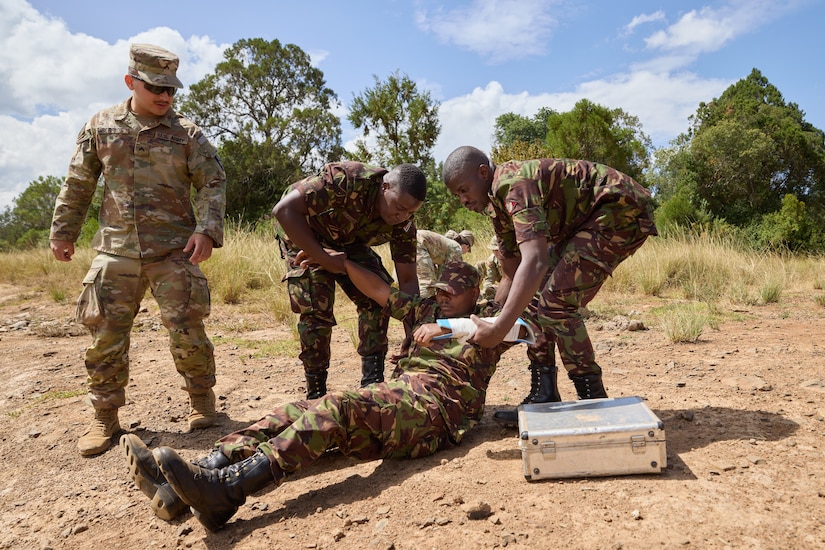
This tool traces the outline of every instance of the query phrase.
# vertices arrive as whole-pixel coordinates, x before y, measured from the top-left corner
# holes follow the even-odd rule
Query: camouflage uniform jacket
[[[407,356],[400,359],[392,377],[416,378],[419,386],[427,387],[427,392],[417,394],[417,398],[436,404],[448,426],[454,443],[459,443],[465,434],[480,421],[483,413],[488,385],[502,354],[512,346],[512,342],[503,342],[494,348],[483,348],[469,342],[461,344],[456,339],[440,339],[432,341],[431,347],[421,347],[414,342]],[[396,319],[409,321],[414,328],[443,317],[435,300],[407,295],[393,287],[387,306],[390,315]],[[483,302],[476,305],[475,314],[483,317],[496,315],[501,309],[496,302]]]
[[[94,115],[81,130],[65,181],[57,200],[50,235],[51,240],[76,242],[101,174],[104,182],[104,194],[99,217],[100,227],[92,246],[100,252],[134,258],[163,256],[183,248],[193,233],[202,233],[212,238],[215,248],[223,245],[223,221],[225,209],[225,173],[217,156],[217,151],[195,124],[172,110],[145,127],[130,110],[130,99]],[[189,197],[192,187],[195,191],[193,200]]]
[[[511,161],[496,167],[490,192],[491,214],[502,254],[511,258],[518,254],[518,244],[543,235],[550,244],[557,243],[573,236],[580,226],[595,216],[605,225],[633,222],[637,223],[642,234],[655,235],[656,229],[653,222],[649,191],[628,176],[606,165],[581,160],[559,159],[541,159],[524,161]],[[588,258],[612,273],[612,268],[597,258]]]
[[[348,246],[376,246],[389,242],[393,261],[397,263],[416,263],[416,228],[412,218],[404,223],[393,226],[385,223],[378,212],[377,203],[386,169],[357,162],[328,163],[320,173],[295,182],[285,190],[284,195],[296,188],[304,197],[309,215],[307,221],[322,246],[346,252]],[[294,248],[282,228],[278,226],[278,237],[295,253]],[[299,276],[304,270],[298,267],[290,270],[286,277]]]
[[[441,266],[450,261],[461,261],[463,252],[460,244],[456,241],[433,231],[425,230],[417,230],[417,240],[419,251],[426,251],[435,266]]]

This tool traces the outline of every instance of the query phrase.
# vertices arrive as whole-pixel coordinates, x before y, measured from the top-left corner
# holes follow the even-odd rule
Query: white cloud
[[[763,24],[780,16],[783,12],[794,9],[793,2],[785,4],[771,0],[734,0],[719,8],[705,7],[699,10],[692,10],[686,13],[675,23],[664,30],[656,31],[645,39],[648,48],[671,52],[675,50],[695,56],[704,53],[716,51],[735,38],[741,35],[759,28]]]
[[[497,81],[490,82],[483,88],[476,88],[469,94],[442,102],[439,112],[442,130],[434,149],[435,161],[443,161],[454,148],[463,145],[472,145],[490,153],[496,117],[508,112],[531,117],[543,106],[562,112],[569,111],[579,99],[585,98],[610,108],[619,108],[639,118],[644,132],[650,136],[656,146],[666,145],[669,140],[688,129],[688,117],[695,113],[699,103],[717,97],[731,82],[717,79],[707,80],[690,73],[671,74],[641,71],[628,74],[615,75],[608,79],[593,80],[579,85],[573,92],[550,94],[507,93]]]
[[[417,24],[422,31],[433,33],[443,43],[453,44],[477,54],[493,63],[545,53],[556,19],[551,15],[553,6],[559,4],[558,0],[472,0],[471,4],[445,11],[441,7],[431,12],[422,9],[417,15]]]
[[[125,100],[130,95],[122,79],[128,68],[129,45],[135,42],[146,42],[160,45],[178,54],[182,60],[178,75],[185,84],[199,81],[220,62],[226,45],[219,45],[207,37],[192,37],[185,39],[175,30],[165,27],[154,28],[113,44],[84,34],[72,34],[61,20],[42,15],[22,0],[10,0],[0,4],[0,139],[0,208],[7,206],[34,180],[41,176],[52,175],[60,177],[64,175],[73,150],[76,136],[87,119],[98,110]]]
[[[624,30],[626,35],[632,34],[635,30],[636,27],[643,24],[665,20],[665,15],[663,11],[659,10],[651,14],[645,14],[634,17],[628,25],[626,25]]]

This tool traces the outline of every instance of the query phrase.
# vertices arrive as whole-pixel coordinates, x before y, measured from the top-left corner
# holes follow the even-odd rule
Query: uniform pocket
[[[103,313],[100,305],[99,292],[99,280],[102,266],[91,267],[87,273],[83,281],[83,289],[78,299],[76,311],[76,320],[81,324],[90,328],[99,324],[103,319]]]
[[[211,295],[207,279],[200,268],[196,265],[190,264],[188,261],[183,263],[189,274],[190,284],[190,288],[189,307],[194,311],[200,312],[203,318],[208,317],[211,311]]]

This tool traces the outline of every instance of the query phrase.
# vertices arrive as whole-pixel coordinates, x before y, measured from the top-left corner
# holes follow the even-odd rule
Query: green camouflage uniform
[[[210,314],[210,297],[206,279],[199,267],[191,264],[182,250],[193,233],[202,233],[212,238],[215,247],[222,246],[225,203],[225,174],[214,148],[195,124],[171,110],[163,117],[135,117],[129,100],[95,114],[80,132],[66,178],[56,203],[49,239],[76,242],[101,175],[105,191],[99,217],[100,228],[92,245],[99,252],[86,276],[77,311],[78,320],[90,329],[94,341],[85,354],[90,398],[95,408],[116,408],[124,405],[129,373],[130,331],[147,287],[160,305],[161,318],[170,335],[170,347],[178,372],[184,377],[186,389],[198,394],[216,383],[213,347],[204,330],[203,319]]]
[[[304,197],[309,214],[307,220],[317,241],[326,248],[345,252],[348,258],[375,273],[389,284],[394,280],[384,267],[380,257],[371,247],[389,242],[392,259],[396,263],[414,263],[416,254],[416,228],[412,219],[394,226],[386,224],[380,216],[376,204],[387,169],[355,162],[342,162],[327,164],[319,174],[300,180],[285,190],[284,195],[297,188]],[[388,346],[387,333],[389,318],[380,306],[360,292],[344,274],[333,274],[319,268],[305,269],[295,265],[295,258],[299,251],[279,225],[278,232],[282,256],[287,260],[287,272],[283,279],[287,281],[292,311],[299,314],[298,329],[302,350],[300,356],[306,373],[322,373],[329,368],[331,332],[336,323],[334,314],[335,284],[339,284],[357,308],[359,341],[357,352],[362,356],[386,354]]]
[[[417,230],[417,253],[416,266],[420,292],[421,296],[426,298],[435,296],[434,290],[430,285],[438,279],[441,267],[449,261],[462,261],[462,248],[458,242],[433,231],[425,230]]]
[[[479,422],[483,413],[487,388],[501,354],[513,345],[505,341],[495,348],[482,348],[470,343],[461,344],[455,339],[438,339],[429,348],[412,344],[409,355],[400,360],[390,380],[371,384],[357,391],[335,391],[315,400],[294,402],[277,408],[253,425],[223,437],[215,446],[234,463],[253,455],[257,449],[268,455],[278,484],[286,475],[307,467],[329,450],[337,447],[345,456],[361,460],[422,457],[459,443],[467,432]],[[439,308],[434,300],[411,296],[392,288],[387,308],[394,318],[407,321],[415,327],[434,322],[439,316]],[[475,313],[482,317],[495,315],[500,308],[494,302],[477,305]]]
[[[542,159],[527,161],[512,161],[496,167],[490,194],[492,219],[502,255],[511,258],[518,255],[518,244],[544,235],[551,245],[549,279],[529,308],[544,330],[548,348],[539,354],[553,355],[553,341],[558,344],[561,358],[568,373],[575,376],[600,372],[586,328],[578,310],[591,301],[613,270],[642,245],[649,235],[656,235],[649,192],[630,177],[606,165],[567,159]]]

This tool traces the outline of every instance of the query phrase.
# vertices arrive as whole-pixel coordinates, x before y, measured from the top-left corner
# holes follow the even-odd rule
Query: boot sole
[[[202,516],[201,512],[192,504],[187,502],[185,497],[179,495],[182,501],[189,505],[193,514],[200,523],[210,531],[215,532],[220,530],[237,510],[237,506],[230,516],[221,522],[212,521],[212,518]],[[158,449],[154,449],[153,455],[162,473],[168,481],[172,481],[171,486],[178,485],[182,487],[183,485],[177,477],[172,469],[168,468],[160,458],[163,455],[155,454]]]
[[[156,516],[167,521],[174,519],[188,510],[188,507],[174,492],[168,483],[155,480],[152,475],[143,468],[134,448],[131,434],[126,434],[120,438],[120,445],[124,452],[128,462],[130,477],[141,492],[151,499],[151,508]]]

